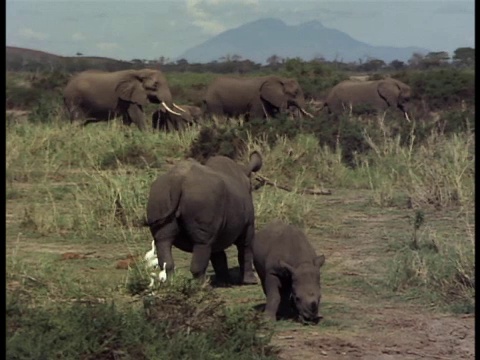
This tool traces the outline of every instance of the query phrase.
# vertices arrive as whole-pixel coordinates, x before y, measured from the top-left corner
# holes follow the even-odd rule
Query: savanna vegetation
[[[289,328],[301,332],[303,326],[287,321],[267,324],[257,310],[265,300],[260,286],[216,288],[192,282],[188,271],[190,254],[174,251],[178,274],[174,282],[156,286],[154,293],[148,290],[150,276],[141,257],[150,249],[151,237],[148,228],[142,226],[149,187],[154,178],[178,160],[189,156],[201,161],[216,153],[242,161],[254,149],[264,154],[262,177],[293,191],[253,182],[259,188],[253,192],[257,229],[277,217],[305,229],[318,253],[325,253],[327,261],[322,271],[322,312],[325,317],[315,331],[321,334],[354,334],[375,329],[368,324],[370,305],[441,313],[473,313],[475,304],[474,179],[475,144],[474,71],[456,66],[399,67],[390,74],[412,86],[415,106],[411,124],[393,112],[380,117],[359,115],[333,122],[323,114],[294,122],[285,116],[268,122],[259,120],[196,125],[181,133],[144,132],[121,125],[121,120],[78,127],[66,120],[60,93],[69,76],[64,70],[7,72],[6,106],[10,111],[6,117],[7,359],[276,359],[280,350],[272,341],[275,334]],[[340,66],[294,59],[245,72],[246,77],[271,72],[298,78],[308,99],[319,99],[335,84],[353,74]],[[187,70],[166,72],[175,102],[198,104],[205,88],[218,73]],[[331,189],[331,196],[303,194],[304,189]],[[230,268],[237,266],[235,249],[228,252]],[[371,78],[385,75],[380,71],[369,72]],[[29,111],[21,120],[15,111]]]

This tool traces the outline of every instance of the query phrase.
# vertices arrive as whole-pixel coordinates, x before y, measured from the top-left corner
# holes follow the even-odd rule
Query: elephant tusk
[[[165,102],[160,103],[163,105],[166,110],[173,114],[178,115],[176,116],[181,116],[181,114],[174,111],[167,106]]]
[[[411,121],[406,111],[404,114],[407,121],[410,123]]]
[[[300,111],[305,115],[311,118],[314,118],[314,116],[302,108],[300,106]]]
[[[179,106],[174,103],[173,102],[173,106],[177,109],[183,112],[186,112],[186,110],[185,110]]]

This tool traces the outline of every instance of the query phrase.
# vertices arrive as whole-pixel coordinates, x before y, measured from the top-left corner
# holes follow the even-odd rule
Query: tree
[[[271,67],[277,67],[283,62],[283,58],[275,54],[274,54],[267,58],[266,60],[267,64]]]
[[[316,53],[312,58],[311,62],[318,63],[322,63],[326,61],[325,57],[321,54],[320,53]]]
[[[429,52],[425,57],[423,60],[423,67],[425,68],[438,67],[446,65],[450,59],[448,52],[444,51],[440,51],[438,52]]]
[[[158,62],[160,65],[164,65],[170,62],[170,59],[169,58],[164,56],[160,56],[158,60]]]
[[[233,62],[238,62],[243,57],[237,54],[226,54],[226,55],[219,58],[220,61],[228,63]]]
[[[382,68],[386,66],[385,62],[382,60],[373,58],[369,58],[365,63],[359,66],[359,69],[363,71],[377,71]]]
[[[395,70],[398,70],[396,71],[403,69],[405,67],[405,63],[403,61],[397,60],[392,60],[394,61],[390,62],[389,66]]]
[[[456,49],[452,58],[454,62],[454,64],[464,66],[471,66],[474,64],[475,60],[475,49],[470,47],[462,47]]]
[[[423,64],[424,56],[423,54],[416,52],[414,52],[411,57],[408,61],[409,66],[413,68],[421,68]]]

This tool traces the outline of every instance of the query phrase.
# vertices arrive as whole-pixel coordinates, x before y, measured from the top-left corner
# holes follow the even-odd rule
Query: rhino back
[[[265,269],[270,272],[275,272],[279,261],[282,260],[294,267],[298,266],[302,262],[313,260],[316,255],[314,250],[303,231],[294,226],[278,221],[269,224],[256,234],[253,247],[254,257],[258,264],[262,264]]]

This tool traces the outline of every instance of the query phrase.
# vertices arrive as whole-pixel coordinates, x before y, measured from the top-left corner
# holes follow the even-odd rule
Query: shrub
[[[424,71],[403,71],[392,76],[410,85],[412,89],[412,101],[419,102],[423,100],[427,103],[431,110],[443,109],[448,107],[457,106],[463,101],[472,106],[475,102],[475,77],[473,73],[451,68],[439,69]]]
[[[195,159],[201,163],[205,163],[208,158],[215,155],[221,155],[226,156],[234,160],[238,159],[246,148],[245,140],[241,136],[238,130],[232,127],[219,127],[214,125],[212,126],[206,126],[202,127],[197,137],[192,143],[186,155],[187,156]]]
[[[121,307],[113,303],[83,305],[79,303],[68,304],[52,304],[48,307],[34,306],[19,292],[10,293],[7,299],[6,315],[7,319],[7,358],[20,360],[36,358],[53,359],[164,359],[197,359],[204,360],[219,358],[236,360],[259,359],[274,359],[274,351],[269,345],[272,333],[269,327],[262,319],[262,314],[246,308],[234,310],[227,308],[224,302],[212,289],[203,287],[197,281],[178,278],[174,284],[163,286],[157,295],[149,295],[143,298],[143,308],[134,307],[127,305]]]
[[[393,260],[390,264],[386,282],[394,292],[414,294],[427,297],[429,301],[442,306],[446,306],[455,312],[470,313],[474,311],[475,303],[475,242],[472,229],[467,220],[465,233],[456,232],[452,238],[437,233],[432,226],[428,226],[417,236],[419,224],[415,223],[414,236],[413,242],[407,241],[400,244],[395,243],[396,248]]]

